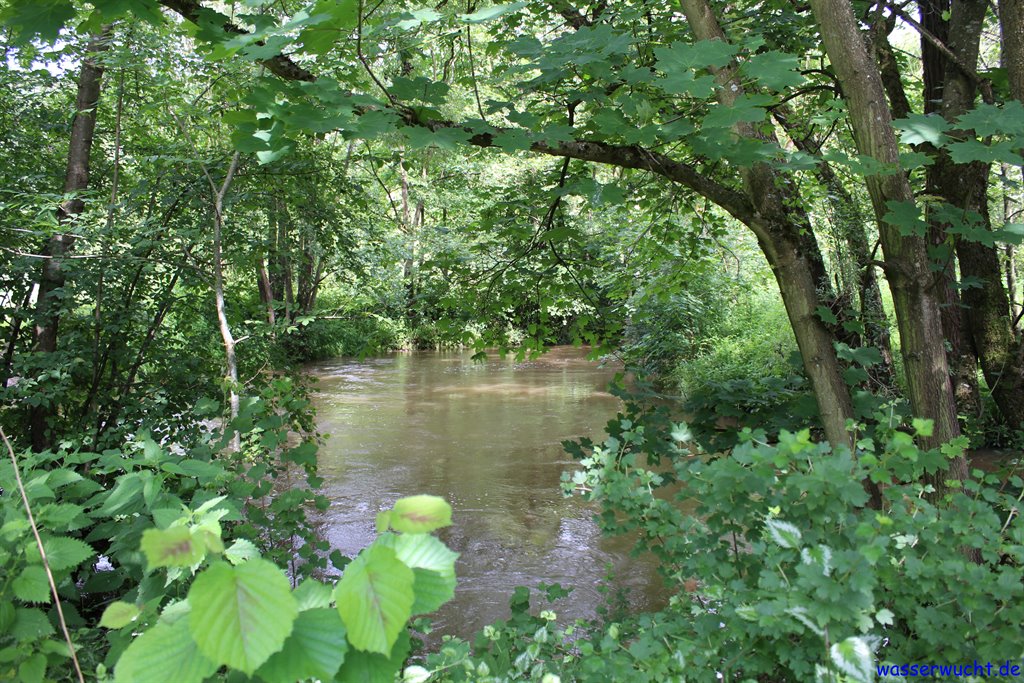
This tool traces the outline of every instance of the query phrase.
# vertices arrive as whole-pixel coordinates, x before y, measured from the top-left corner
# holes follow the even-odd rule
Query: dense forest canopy
[[[975,469],[973,451],[1024,446],[1024,297],[1018,275],[1024,227],[1024,6],[1019,0],[649,2],[371,3],[360,0],[0,0],[0,208],[0,421],[11,455],[1,471],[0,677],[160,680],[159,654],[172,650],[183,680],[204,680],[222,669],[263,680],[391,680],[466,679],[668,677],[738,680],[871,680],[874,662],[900,663],[942,651],[970,660],[1020,659],[1021,535],[1013,457]],[[409,618],[436,610],[455,588],[454,556],[432,532],[451,522],[448,504],[425,496],[404,499],[378,521],[380,538],[350,563],[318,537],[305,512],[325,505],[316,468],[317,431],[303,361],[397,349],[457,347],[533,353],[564,342],[615,356],[639,376],[605,442],[569,446],[582,463],[565,485],[601,505],[606,530],[632,532],[658,557],[675,600],[667,611],[589,627],[579,647],[553,626],[523,611],[486,638],[409,661]],[[687,516],[660,488],[702,503]],[[252,605],[232,603],[230,586],[255,590]],[[298,471],[302,486],[274,485]]]

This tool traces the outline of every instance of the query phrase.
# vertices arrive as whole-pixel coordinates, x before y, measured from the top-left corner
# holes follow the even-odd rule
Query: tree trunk
[[[1024,0],[999,0],[998,7],[1001,31],[1002,59],[1002,64],[1008,76],[1010,93],[1014,99],[1024,102]]]
[[[940,111],[944,95],[944,85],[946,77],[945,58],[934,44],[922,36],[920,40],[922,60],[923,85],[922,89],[923,101],[923,110],[926,114]],[[950,9],[950,0],[922,0],[918,2],[921,27],[944,44],[948,44],[949,23],[945,15]]]
[[[214,224],[213,247],[214,291],[216,309],[219,327],[225,352],[226,370],[226,379],[229,384],[230,416],[232,420],[238,418],[239,410],[238,377],[235,343],[226,313],[222,256],[223,202],[238,166],[241,153],[235,152],[231,160],[228,170],[219,190],[211,183],[211,188],[214,192]],[[232,439],[234,450],[240,450],[240,438],[237,432],[232,429]]]
[[[931,272],[924,239],[918,236],[902,236],[899,227],[887,221],[888,201],[915,203],[906,174],[898,171],[890,174],[868,176],[867,184],[876,217],[897,317],[910,401],[915,415],[934,420],[933,436],[922,440],[925,447],[934,447],[959,435],[959,426],[943,341],[939,303],[931,291],[934,276]],[[844,92],[858,150],[891,168],[899,169],[899,153],[890,111],[879,72],[868,54],[848,0],[811,0],[811,7],[820,29],[827,54]],[[966,461],[961,457],[950,464],[952,478],[967,479]]]
[[[965,288],[962,295],[973,354],[961,353],[968,371],[976,377],[976,355],[998,408],[1012,427],[1017,428],[1024,420],[1024,357],[1013,334],[1007,295],[1003,287],[998,253],[995,247],[958,237],[956,245],[961,277],[975,281],[978,286]],[[976,87],[973,73],[965,73],[963,67],[974,70],[978,61],[981,35],[988,4],[985,0],[957,0],[951,7],[948,48],[960,64],[955,64],[937,54],[945,66],[941,115],[951,122],[974,107]],[[954,164],[947,152],[941,152],[928,172],[929,189],[948,204],[961,210],[965,222],[978,215],[983,229],[991,231],[988,203],[988,184],[991,168],[989,163]],[[953,137],[962,137],[964,133],[952,132]]]
[[[883,362],[868,369],[871,380],[890,394],[896,394],[895,370],[892,355],[890,326],[884,310],[881,293],[866,232],[866,221],[860,206],[827,161],[820,161],[816,167],[816,176],[827,191],[829,203],[840,224],[841,236],[851,251],[857,275],[854,283],[850,285],[860,302],[860,319],[864,327],[863,343],[873,346],[879,351]],[[799,129],[789,119],[790,112],[783,106],[774,111],[775,118],[786,132],[794,146],[799,150],[811,155],[818,154],[819,146],[811,142],[808,131]],[[847,296],[852,302],[854,292],[847,292]]]
[[[64,187],[65,198],[58,210],[58,217],[62,227],[68,226],[84,210],[84,202],[79,195],[89,186],[90,156],[96,123],[96,110],[98,105],[104,68],[97,57],[108,48],[109,29],[105,27],[102,32],[90,38],[82,63],[76,98],[76,111],[72,125]],[[64,259],[74,248],[75,236],[70,231],[57,234],[50,238],[46,247],[41,272],[39,294],[36,313],[35,350],[41,353],[54,353],[57,348],[60,308],[59,293],[65,284]],[[33,449],[44,450],[50,446],[49,419],[53,413],[53,406],[42,405],[32,408],[30,416],[30,424]]]
[[[850,436],[846,428],[847,421],[853,417],[852,401],[833,345],[834,337],[817,315],[817,309],[822,303],[819,291],[829,294],[831,289],[822,257],[805,211],[791,179],[781,176],[765,163],[741,169],[745,193],[760,216],[766,219],[766,229],[754,228],[761,247],[775,275],[801,354],[804,367],[813,388],[826,437],[834,445],[850,445]],[[680,5],[697,40],[728,40],[706,0],[681,0]],[[717,97],[722,106],[731,106],[745,89],[732,66],[713,71],[718,82]],[[751,124],[741,123],[733,127],[739,137],[774,141],[774,133],[756,130]]]
[[[265,306],[268,323],[272,326],[276,324],[276,315],[274,307],[274,296],[265,259],[261,255],[257,260],[256,271],[259,296],[261,301]]]
[[[398,161],[398,166],[400,183],[401,217],[402,224],[400,228],[406,238],[406,254],[403,260],[403,281],[406,294],[406,317],[412,320],[414,313],[413,308],[415,293],[415,234],[414,211],[412,207],[410,193],[410,185],[404,157],[400,155]]]

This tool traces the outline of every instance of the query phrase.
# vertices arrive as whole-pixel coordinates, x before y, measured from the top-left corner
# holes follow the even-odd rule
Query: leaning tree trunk
[[[959,435],[959,426],[943,341],[939,304],[932,292],[934,276],[930,269],[925,240],[917,235],[904,236],[888,217],[888,202],[915,203],[907,176],[900,171],[886,175],[872,175],[866,179],[876,218],[897,317],[911,406],[916,415],[934,420],[934,434],[921,443],[927,447],[936,446]],[[820,29],[827,54],[844,92],[858,150],[892,169],[899,169],[899,152],[891,115],[879,71],[869,56],[848,0],[811,0],[811,7]],[[959,480],[967,477],[966,461],[962,457],[951,463],[951,475]]]
[[[67,228],[84,209],[84,202],[79,195],[89,187],[90,156],[96,123],[96,114],[104,69],[97,57],[108,48],[109,29],[105,28],[101,33],[91,36],[83,59],[78,85],[75,114],[72,125],[64,187],[65,198],[58,209],[58,217],[62,228]],[[41,270],[40,285],[36,314],[35,351],[42,353],[54,353],[57,348],[61,306],[57,294],[65,284],[64,260],[74,246],[75,236],[70,230],[53,235],[47,243]],[[33,449],[44,450],[50,446],[49,422],[53,412],[53,406],[41,405],[33,408],[29,417]]]
[[[802,209],[797,191],[790,179],[781,176],[767,164],[756,164],[741,170],[745,193],[766,223],[763,227],[751,225],[776,278],[785,307],[799,347],[804,367],[813,388],[826,437],[834,445],[850,445],[850,436],[846,428],[847,421],[853,417],[852,401],[833,344],[835,337],[818,317],[817,310],[822,303],[819,292],[829,293],[830,286],[822,257],[806,214]],[[698,40],[728,40],[707,0],[679,0],[692,32]],[[713,70],[719,86],[716,94],[721,106],[731,106],[744,92],[744,86],[732,67]],[[748,122],[734,125],[734,132],[741,137],[767,141],[774,140],[774,133],[758,130]]]

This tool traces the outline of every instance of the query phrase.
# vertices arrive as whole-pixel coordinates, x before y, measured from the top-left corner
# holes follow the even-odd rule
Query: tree
[[[90,164],[102,78],[104,71],[99,56],[108,49],[109,29],[89,38],[82,63],[78,83],[75,111],[69,143],[64,188],[65,197],[58,209],[58,220],[66,230],[53,235],[47,242],[42,261],[35,330],[35,350],[42,354],[53,354],[57,349],[60,314],[60,292],[65,282],[64,262],[74,248],[75,234],[67,228],[85,208],[81,194],[89,188]],[[33,408],[31,418],[32,442],[37,451],[50,446],[49,421],[53,406],[40,403]]]

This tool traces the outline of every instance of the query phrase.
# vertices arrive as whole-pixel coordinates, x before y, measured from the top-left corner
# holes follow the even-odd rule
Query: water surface
[[[605,598],[598,589],[610,565],[617,577],[613,585],[629,590],[631,606],[640,609],[660,606],[664,595],[651,557],[631,558],[627,541],[604,539],[592,518],[595,509],[576,498],[564,499],[559,486],[561,472],[576,466],[559,442],[587,435],[599,440],[604,425],[621,406],[605,389],[617,369],[586,360],[584,351],[563,346],[534,361],[518,362],[493,355],[484,363],[472,361],[468,352],[405,352],[366,360],[337,360],[312,365],[309,370],[319,378],[317,402],[320,430],[331,435],[320,452],[320,475],[325,478],[324,492],[333,502],[324,519],[325,534],[333,547],[352,557],[375,538],[374,516],[402,496],[424,493],[442,496],[454,506],[453,526],[440,534],[447,544],[461,554],[456,566],[458,582],[455,599],[432,617],[439,631],[467,637],[490,622],[508,616],[508,599],[515,586],[557,582],[576,590],[555,606],[561,621],[593,615]]]

